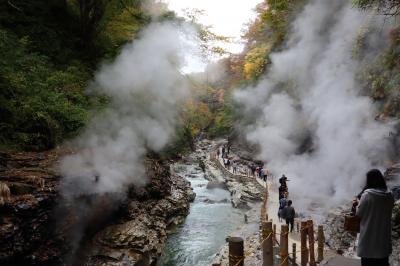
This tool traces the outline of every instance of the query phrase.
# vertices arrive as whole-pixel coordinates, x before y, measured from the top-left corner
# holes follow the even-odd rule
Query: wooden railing
[[[300,266],[306,266],[308,265],[313,266],[324,260],[324,247],[325,239],[323,226],[319,224],[317,231],[314,231],[314,225],[313,220],[296,221],[296,230],[300,235],[300,250],[297,250],[296,242],[292,244],[292,252],[289,252],[289,229],[287,224],[282,224],[278,234],[276,224],[273,224],[272,220],[268,220],[268,186],[266,186],[263,195],[263,200],[260,212],[260,245],[262,252],[262,266],[282,266],[297,265],[298,252],[300,255]],[[250,255],[245,252],[244,241],[242,237],[231,237],[228,239],[229,245],[229,266],[244,266],[246,255]],[[210,155],[212,161],[214,161],[218,168],[226,174],[232,177],[241,178],[249,178],[249,176],[243,175],[236,175],[232,173],[222,165],[216,153]],[[315,259],[315,242],[314,235],[317,234],[317,259]],[[213,264],[213,266],[217,266],[220,264]],[[273,251],[278,249],[278,253]],[[279,235],[279,242],[277,237]]]

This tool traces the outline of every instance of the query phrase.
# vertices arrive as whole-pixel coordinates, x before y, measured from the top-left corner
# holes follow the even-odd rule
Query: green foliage
[[[0,63],[0,110],[1,116],[0,125],[1,129],[0,140],[3,144],[7,142],[29,149],[43,149],[52,147],[84,125],[87,117],[85,107],[89,102],[83,94],[83,89],[86,85],[86,81],[91,77],[82,65],[76,64],[62,70],[57,70],[47,57],[36,53],[29,52],[27,48],[28,43],[25,38],[19,39],[13,34],[4,30],[0,30],[0,50],[1,54]]]
[[[39,150],[52,148],[66,138],[76,135],[85,124],[88,118],[88,109],[95,107],[103,107],[108,101],[103,97],[87,97],[84,92],[88,81],[92,78],[95,67],[101,60],[114,57],[122,45],[133,38],[142,27],[149,22],[150,18],[141,8],[142,0],[102,0],[98,1],[84,0],[42,0],[32,1],[15,0],[0,2],[0,146],[21,149]]]
[[[235,110],[236,110],[232,97],[233,96],[229,93],[225,95],[223,106],[216,114],[215,114],[213,122],[210,128],[208,133],[210,137],[225,137],[229,136],[232,131],[233,127],[233,123],[236,119],[235,118],[236,114]]]
[[[382,51],[371,65],[366,68],[360,78],[364,82],[364,86],[373,99],[382,103],[382,110],[381,111],[384,116],[400,117],[400,39],[400,29],[393,29],[391,35],[391,45]]]

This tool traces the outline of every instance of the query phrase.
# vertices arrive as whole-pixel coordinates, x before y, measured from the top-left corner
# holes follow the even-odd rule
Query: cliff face
[[[81,265],[87,261],[91,265],[97,265],[105,262],[110,265],[118,265],[127,261],[132,264],[155,261],[166,237],[166,230],[169,225],[179,223],[189,210],[189,203],[194,197],[189,184],[180,177],[169,174],[169,166],[155,159],[147,158],[145,162],[149,184],[141,188],[130,187],[127,192],[120,195],[96,195],[78,199],[76,206],[62,200],[59,194],[59,185],[61,178],[54,169],[59,157],[68,151],[55,150],[42,153],[0,153],[0,182],[10,189],[10,198],[3,194],[4,204],[0,205],[0,265]],[[82,212],[82,206],[90,206],[90,213]]]
[[[193,201],[195,196],[190,187],[190,183],[177,175],[170,175],[168,168],[159,164],[154,164],[154,161],[147,160],[147,172],[152,178],[150,183],[146,188],[136,189],[132,188],[129,193],[127,199],[121,207],[118,217],[113,223],[98,232],[89,243],[90,248],[88,265],[132,265],[147,265],[154,264],[161,253],[161,249],[164,242],[166,240],[168,227],[179,224],[188,213],[189,209],[189,202]]]
[[[55,206],[58,200],[57,188],[60,178],[53,169],[52,166],[61,153],[57,151],[40,153],[0,153],[0,181],[10,189],[11,197],[4,204],[0,206],[0,264],[5,265],[16,265],[22,263],[32,265],[44,263],[48,261],[59,262],[60,255],[64,252],[65,245],[62,242],[62,230],[56,232],[56,221],[53,212]]]

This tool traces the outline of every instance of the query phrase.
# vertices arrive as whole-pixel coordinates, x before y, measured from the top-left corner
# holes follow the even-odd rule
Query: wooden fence
[[[260,247],[262,251],[262,266],[287,266],[291,265],[312,266],[316,265],[324,259],[324,247],[325,239],[323,226],[320,224],[315,232],[313,220],[296,221],[295,229],[300,235],[300,249],[298,249],[296,243],[292,243],[291,252],[289,252],[289,230],[288,225],[281,225],[280,231],[277,233],[277,226],[272,221],[268,219],[267,205],[268,201],[268,187],[266,187],[263,196],[263,200],[260,212]],[[243,237],[231,237],[228,239],[229,245],[229,266],[241,266],[245,265],[246,254]],[[211,154],[211,160],[214,161],[219,168],[230,176],[237,178],[246,178],[249,176],[239,175],[235,175],[223,166],[215,154]],[[317,243],[317,258],[315,258],[315,243]],[[298,262],[299,252],[300,254],[300,265]],[[317,241],[313,238],[317,235]],[[220,264],[213,264],[213,266],[217,266]],[[277,237],[279,235],[279,241]]]

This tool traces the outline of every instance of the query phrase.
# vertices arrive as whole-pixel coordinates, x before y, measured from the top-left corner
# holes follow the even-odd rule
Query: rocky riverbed
[[[149,264],[156,261],[166,237],[168,227],[180,223],[189,211],[189,203],[195,198],[189,183],[178,175],[170,174],[169,165],[155,158],[147,157],[144,161],[149,182],[143,187],[129,187],[124,195],[95,195],[80,198],[73,204],[63,201],[59,193],[60,177],[57,172],[57,163],[60,157],[73,151],[57,150],[40,153],[0,153],[0,181],[10,192],[10,198],[4,191],[1,195],[4,202],[0,207],[0,265],[84,265],[124,265]],[[89,206],[88,213],[82,213],[77,206]]]
[[[204,140],[197,143],[196,151],[183,158],[181,162],[174,164],[173,171],[190,181],[196,193],[196,198],[190,209],[190,213],[182,224],[176,227],[169,236],[159,265],[186,265],[201,266],[206,265],[214,258],[216,253],[226,244],[226,237],[234,234],[249,235],[258,230],[258,226],[260,207],[260,201],[262,197],[262,187],[254,179],[235,176],[225,169],[213,156],[217,149],[225,140],[215,141]]]

